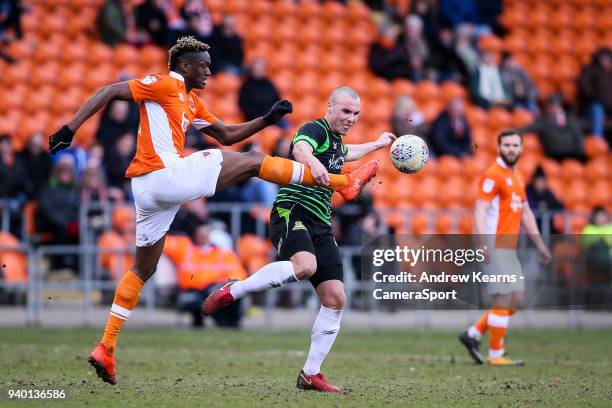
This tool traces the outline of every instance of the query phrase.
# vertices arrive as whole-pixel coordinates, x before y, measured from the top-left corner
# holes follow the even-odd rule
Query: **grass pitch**
[[[392,406],[521,407],[530,406],[609,407],[612,403],[612,331],[511,331],[506,342],[510,355],[526,360],[526,367],[495,368],[474,365],[458,341],[456,332],[422,331],[341,331],[334,348],[323,368],[329,379],[345,389],[344,395],[327,395],[296,390],[295,379],[304,362],[309,344],[308,330],[284,332],[274,331],[229,331],[131,330],[128,326],[119,339],[118,362],[118,385],[112,387],[98,379],[85,359],[100,335],[100,330],[0,329],[0,406],[108,407],[241,407],[348,406],[353,407]],[[64,389],[68,397],[63,401],[8,400],[8,389]]]

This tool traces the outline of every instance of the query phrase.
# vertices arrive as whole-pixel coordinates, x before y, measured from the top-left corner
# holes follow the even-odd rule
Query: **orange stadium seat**
[[[453,98],[458,97],[464,99],[467,97],[467,92],[465,88],[459,84],[453,81],[447,81],[441,84],[441,95],[445,102],[447,102]]]
[[[472,215],[462,215],[459,219],[459,225],[458,232],[461,234],[470,234],[474,233],[474,220]]]
[[[0,277],[3,282],[13,284],[25,283],[28,281],[27,258],[19,249],[19,241],[9,233],[0,231],[0,247],[6,247],[1,249],[0,250],[0,265],[7,265],[7,267],[2,268],[2,273]]]
[[[424,80],[419,82],[416,86],[416,91],[414,97],[419,101],[424,101],[429,102],[437,99],[441,97],[441,90],[435,82],[427,80]]]
[[[504,108],[495,107],[490,109],[488,115],[488,122],[491,127],[496,128],[506,128],[510,125],[512,117],[510,113]]]
[[[584,167],[579,161],[571,159],[565,159],[561,164],[561,175],[564,179],[568,181],[577,180],[582,180],[585,176],[584,171]]]
[[[483,109],[479,107],[472,105],[467,105],[465,112],[468,123],[473,127],[477,126],[481,126],[487,123],[488,119],[487,112]]]
[[[449,234],[453,232],[453,218],[449,215],[443,214],[437,216],[435,220],[435,232],[438,234]]]
[[[533,114],[529,111],[525,109],[521,108],[517,108],[512,112],[512,116],[510,120],[511,126],[515,128],[519,128],[527,125],[533,122],[535,118]]]
[[[587,203],[588,199],[589,191],[587,183],[581,180],[573,180],[567,185],[562,197],[563,203],[570,206]]]
[[[567,5],[563,5],[553,10],[550,16],[550,23],[551,27],[557,30],[571,26],[572,24],[573,13],[571,8]]]
[[[594,136],[590,136],[585,139],[585,152],[588,158],[593,158],[601,156],[604,156],[609,153],[609,147],[605,139],[598,137]]]
[[[277,19],[282,20],[288,17],[296,15],[298,12],[298,8],[299,8],[297,4],[291,0],[283,0],[276,3],[272,11]]]
[[[124,44],[120,44],[114,48],[113,53],[116,66],[122,68],[128,65],[134,64],[138,62],[139,58],[138,50],[134,47],[130,45]]]
[[[612,182],[603,179],[595,181],[591,186],[589,190],[588,199],[588,203],[592,206],[607,206],[612,204]]]
[[[599,156],[590,160],[589,161],[586,166],[585,173],[586,178],[590,183],[594,183],[600,180],[610,180],[611,177],[609,169],[610,169],[607,157],[603,156]]]
[[[542,149],[541,144],[537,135],[532,133],[528,133],[523,135],[523,151],[527,153],[533,153],[539,156],[543,155],[542,154]]]
[[[411,228],[410,232],[414,234],[427,234],[432,232],[432,219],[430,216],[422,214],[415,214],[410,219],[410,228]]]
[[[250,274],[255,272],[268,261],[271,244],[266,240],[255,235],[249,234],[243,234],[238,240],[236,244],[237,253],[248,272]],[[262,266],[261,261],[266,259],[266,261]]]
[[[413,96],[415,92],[415,84],[410,81],[402,79],[396,79],[392,81],[391,87],[393,94],[395,97],[404,95]]]
[[[500,38],[494,35],[483,35],[479,38],[478,43],[480,50],[495,52],[501,52],[503,48],[504,44]]]

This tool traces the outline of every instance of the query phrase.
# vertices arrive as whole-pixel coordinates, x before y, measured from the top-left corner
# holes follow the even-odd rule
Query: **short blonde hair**
[[[179,38],[175,45],[171,47],[168,53],[169,55],[169,59],[168,63],[169,69],[173,70],[178,62],[181,56],[185,54],[190,53],[204,52],[209,50],[210,46],[207,44],[197,40],[194,36],[185,36],[180,38]]]

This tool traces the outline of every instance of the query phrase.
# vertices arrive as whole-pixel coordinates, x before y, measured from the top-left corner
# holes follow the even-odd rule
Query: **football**
[[[395,167],[400,171],[406,173],[415,173],[422,169],[427,164],[429,156],[429,152],[428,147],[424,140],[420,137],[415,135],[403,135],[396,139],[391,146],[390,151],[390,158]]]

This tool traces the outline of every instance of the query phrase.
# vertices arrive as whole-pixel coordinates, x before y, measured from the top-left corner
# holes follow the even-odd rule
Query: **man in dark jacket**
[[[562,97],[559,95],[553,95],[547,99],[545,110],[546,114],[538,118],[531,124],[519,130],[524,133],[537,133],[546,156],[555,160],[560,161],[564,159],[571,158],[583,161],[585,160],[583,136],[578,122],[573,118],[567,114],[562,105]]]
[[[239,106],[247,121],[250,121],[267,113],[273,104],[280,99],[279,93],[271,80],[266,75],[266,64],[263,59],[257,58],[250,65],[247,77],[239,91]]]
[[[540,231],[545,231],[542,214],[543,212],[548,211],[563,210],[563,205],[548,187],[545,175],[541,167],[538,166],[532,180],[526,189],[529,205],[534,212]],[[552,233],[561,233],[554,228],[552,217],[548,218],[547,229]]]
[[[211,70],[213,74],[218,72],[225,71],[235,74],[240,74],[242,68],[242,64],[244,56],[243,43],[242,39],[235,30],[235,19],[232,15],[227,15],[220,26],[215,26],[208,42],[211,47],[209,51],[212,61]]]
[[[37,215],[37,231],[50,233],[52,237],[52,244],[59,245],[73,245],[78,244],[79,232],[79,190],[76,183],[74,165],[68,156],[62,156],[53,168],[51,177],[48,184],[40,192],[38,200],[39,205]],[[54,259],[53,270],[66,267],[76,270],[77,266],[77,258],[73,256],[65,256]]]
[[[32,184],[28,175],[27,167],[25,161],[19,156],[15,155],[13,148],[12,141],[9,135],[0,135],[0,198],[4,201],[0,203],[0,213],[3,209],[2,206],[8,206],[10,215],[9,222],[10,232],[19,237],[21,236],[21,230],[20,225],[22,208],[28,197],[32,192]]]
[[[431,147],[434,153],[438,155],[451,155],[460,158],[464,156],[471,155],[472,151],[471,147],[472,143],[470,128],[464,113],[464,101],[460,98],[456,97],[451,100],[446,110],[440,114],[431,127],[429,136]]]
[[[591,63],[585,67],[580,76],[579,81],[579,91],[583,106],[587,109],[591,123],[593,134],[602,137],[604,136],[604,128],[606,117],[609,117],[612,112],[612,51],[608,48],[602,48],[596,52]]]
[[[388,80],[399,78],[409,79],[411,77],[410,58],[405,47],[397,42],[398,34],[396,27],[389,23],[383,23],[380,28],[380,36],[377,42],[371,45],[369,53],[369,67],[376,75]]]

